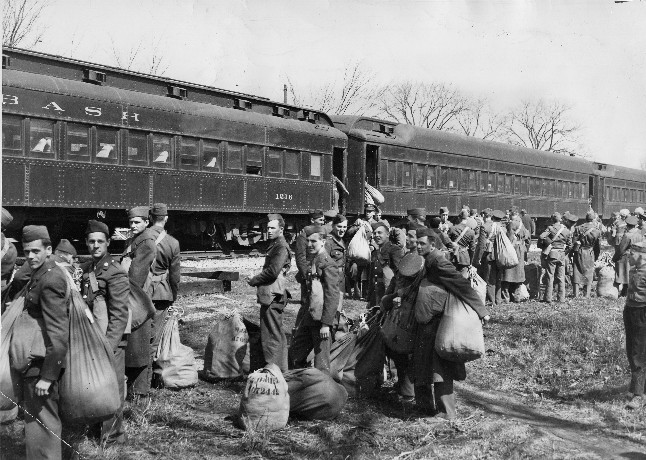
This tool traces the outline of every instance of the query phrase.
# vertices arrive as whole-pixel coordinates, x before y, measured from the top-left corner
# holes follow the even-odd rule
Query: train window
[[[257,175],[262,175],[262,164],[263,160],[264,150],[262,146],[254,145],[247,145],[246,170],[246,174]]]
[[[310,154],[310,171],[311,179],[316,180],[320,180],[321,176],[322,164],[322,154]]]
[[[87,126],[72,124],[67,124],[66,141],[66,158],[69,160],[74,161],[89,162],[90,160],[89,141],[89,129]]]
[[[128,150],[127,148],[128,155],[127,160],[128,164],[144,165],[148,165],[147,150],[147,136],[143,133],[129,131],[128,136]]]
[[[504,193],[505,187],[504,189],[505,184],[504,180],[505,176],[502,174],[497,173],[496,175],[495,173],[496,178],[496,182],[497,186],[496,191],[497,189],[497,193]]]
[[[275,148],[269,148],[267,158],[267,174],[275,176],[282,176],[283,160],[283,150],[273,149]],[[314,171],[310,171],[310,175],[314,175],[311,173]],[[320,176],[320,169],[318,173]],[[314,161],[313,159],[310,161]]]
[[[198,139],[182,138],[180,144],[179,161],[180,169],[185,170],[193,170],[198,168]]]
[[[425,165],[418,165],[420,164],[416,165],[416,187],[421,188],[425,188],[426,184]]]
[[[605,188],[605,200],[608,201],[612,201],[611,196],[611,187],[607,186]]]
[[[2,152],[10,155],[22,155],[23,144],[22,139],[22,120],[18,117],[7,115],[2,115]]]
[[[220,152],[220,143],[212,141],[204,141],[202,148],[202,169],[213,172],[222,172],[222,160]]]
[[[435,188],[437,185],[436,171],[436,167],[434,166],[429,166],[426,181],[426,186],[429,188]]]
[[[482,193],[487,191],[488,183],[488,173],[484,171],[480,172],[480,178],[479,189]]]
[[[528,177],[524,176],[521,176],[520,179],[520,193],[524,195],[528,195],[529,194],[528,187]]]
[[[438,188],[443,189],[447,189],[448,187],[448,168],[442,167],[438,167],[438,173],[439,177],[438,184]]]
[[[389,161],[381,159],[379,164],[380,164],[379,168],[380,168],[379,172],[380,176],[380,184],[385,185],[387,185],[388,164],[388,162]]]
[[[512,192],[512,176],[510,175],[505,175],[505,180],[504,193],[509,194],[513,193]]]
[[[284,172],[286,176],[294,177],[298,178],[300,169],[301,156],[299,151],[286,150],[284,154]],[[319,162],[321,161],[319,155]],[[320,171],[320,165],[319,168]]]
[[[413,185],[412,180],[412,163],[403,163],[402,176],[402,186],[406,187],[410,187]]]
[[[115,163],[118,161],[117,154],[117,143],[118,131],[115,129],[96,127],[96,152],[95,161],[99,163]]]
[[[476,191],[477,189],[477,176],[475,171],[468,171],[468,190],[472,191]]]
[[[241,144],[228,143],[227,150],[227,155],[226,166],[227,172],[240,173],[242,172],[242,161],[243,145]]]
[[[448,188],[451,189],[457,189],[458,185],[458,170],[453,168],[448,168]]]
[[[32,119],[30,122],[30,156],[38,158],[55,158],[54,129],[55,124],[53,121]]]
[[[391,185],[394,186],[396,182],[396,162],[394,161],[388,161],[387,172],[387,185]]]
[[[467,190],[468,188],[468,174],[469,174],[468,170],[458,170],[458,173],[460,178],[459,182],[459,186],[460,190]]]
[[[628,202],[628,197],[627,193],[629,191],[625,188],[623,188],[623,200],[624,202]]]
[[[152,136],[153,147],[152,162],[153,166],[161,168],[170,168],[173,166],[171,144],[171,139],[169,136],[157,135]]]

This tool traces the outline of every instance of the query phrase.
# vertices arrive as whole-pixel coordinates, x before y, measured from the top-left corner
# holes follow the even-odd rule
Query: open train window
[[[171,142],[170,136],[160,135],[156,134],[152,136],[152,165],[159,168],[172,168],[174,164],[172,155]]]
[[[198,169],[199,165],[198,158],[198,148],[199,142],[197,139],[185,138],[181,138],[179,145],[179,165],[180,169],[185,170],[194,170]]]
[[[403,163],[402,170],[402,186],[407,187],[411,187],[413,179],[412,178],[412,163]]]
[[[242,174],[242,162],[243,150],[244,146],[241,144],[232,143],[228,143],[227,148],[227,157],[226,168],[227,172],[238,174]]]
[[[428,169],[426,181],[426,184],[428,188],[436,188],[437,184],[437,179],[436,172],[437,168],[434,166],[429,166]]]
[[[74,124],[68,123],[66,133],[66,159],[71,161],[88,162],[90,161],[89,139],[89,128],[86,126],[78,124]]]
[[[285,150],[284,155],[284,175],[288,177],[294,178],[298,178],[300,169],[301,157],[300,152],[291,150]],[[319,161],[321,161],[320,156],[319,157]],[[320,177],[320,170],[319,175]]]
[[[222,172],[222,160],[220,152],[220,143],[213,141],[208,141],[204,140],[202,147],[202,169],[206,171],[215,172]]]
[[[127,164],[133,165],[146,166],[148,165],[147,147],[147,136],[143,133],[129,130],[128,135],[127,160]]]
[[[246,174],[255,175],[262,175],[262,167],[264,150],[262,146],[254,145],[247,145],[246,166]]]
[[[23,150],[22,121],[20,117],[9,115],[2,115],[2,148],[3,154],[14,156],[22,156]]]
[[[426,187],[426,173],[425,175],[426,170],[425,165],[416,164],[416,187],[418,188],[422,188]]]
[[[55,124],[53,121],[37,119],[31,119],[29,133],[30,141],[29,156],[37,158],[54,159],[56,154],[55,150],[54,133]]]
[[[118,161],[117,152],[117,146],[118,130],[109,128],[96,127],[96,150],[95,161],[98,163],[115,163]]]
[[[448,188],[451,189],[457,189],[458,183],[458,170],[453,168],[448,168]]]

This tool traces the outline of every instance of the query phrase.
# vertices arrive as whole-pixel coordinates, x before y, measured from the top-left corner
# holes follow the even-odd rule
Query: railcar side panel
[[[25,198],[25,184],[27,184],[25,164],[23,160],[7,159],[3,157],[2,174],[2,202],[3,206],[23,206],[27,204]]]

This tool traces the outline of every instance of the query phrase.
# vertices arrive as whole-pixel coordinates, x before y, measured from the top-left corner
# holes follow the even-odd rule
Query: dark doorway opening
[[[335,180],[335,190],[336,192],[335,197],[338,208],[338,213],[345,214],[346,210],[348,194],[346,186],[346,153],[345,149],[339,148],[334,148],[333,153],[333,173]]]
[[[365,178],[366,182],[374,187],[378,188],[378,153],[379,147],[372,145],[366,145],[366,161]]]

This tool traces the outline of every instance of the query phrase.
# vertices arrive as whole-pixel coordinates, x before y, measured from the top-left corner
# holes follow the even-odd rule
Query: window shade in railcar
[[[133,131],[127,131],[127,164],[135,166],[148,166],[147,143],[147,137],[144,133]]]
[[[31,119],[29,122],[29,137],[30,141],[29,156],[36,158],[53,159],[56,157],[55,146],[55,123],[49,120],[35,119]]]
[[[90,130],[88,126],[84,125],[68,123],[66,133],[66,158],[71,161],[90,162],[90,151],[89,146]]]
[[[158,168],[173,168],[174,164],[171,146],[171,137],[165,135],[153,134],[152,139],[152,165]]]
[[[322,154],[316,154],[312,153],[310,156],[310,180],[321,180],[322,176],[321,172],[322,168]]]
[[[227,172],[235,174],[242,174],[242,161],[244,145],[231,142],[227,143],[227,155],[226,168]]]
[[[202,169],[207,171],[216,172],[222,172],[222,161],[219,142],[205,140],[202,144]]]
[[[118,130],[116,129],[100,127],[95,128],[96,135],[95,158],[98,163],[109,163],[113,164],[118,162],[117,149]]]
[[[22,120],[18,117],[7,115],[2,115],[2,146],[3,152],[7,151],[10,155],[22,155],[23,147],[22,124]]]
[[[292,178],[298,178],[301,167],[301,151],[284,150],[284,176]],[[320,171],[319,174],[320,177]]]
[[[262,175],[262,167],[264,152],[263,146],[251,145],[247,145],[246,168],[246,174],[253,175]]]

